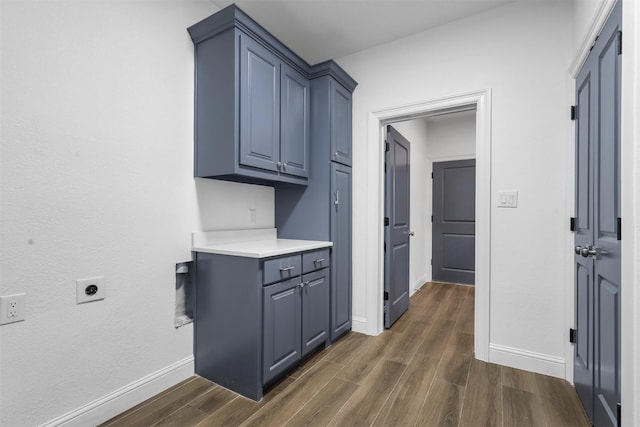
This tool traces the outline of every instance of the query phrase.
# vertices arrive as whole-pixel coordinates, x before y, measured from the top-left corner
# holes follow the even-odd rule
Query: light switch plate
[[[498,202],[497,206],[500,208],[517,208],[518,202],[518,191],[499,191],[498,194]]]

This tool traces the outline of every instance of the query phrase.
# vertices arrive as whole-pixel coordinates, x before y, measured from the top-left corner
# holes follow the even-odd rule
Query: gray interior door
[[[475,176],[476,172],[475,159],[444,162],[437,162],[433,164],[433,193],[432,262],[432,278],[437,281],[475,285]]]
[[[385,166],[385,267],[384,281],[385,293],[384,299],[385,321],[385,327],[388,328],[409,308],[409,239],[411,234],[410,229],[410,143],[398,132],[393,127],[387,126],[387,146]]]
[[[620,344],[621,237],[620,202],[620,149],[621,5],[619,1],[605,25],[577,79],[576,188],[576,309],[575,384],[586,410],[595,426],[619,426],[618,405],[621,397]]]

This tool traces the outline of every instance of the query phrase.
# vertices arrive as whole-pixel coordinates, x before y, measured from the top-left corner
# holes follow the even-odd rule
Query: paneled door
[[[621,255],[620,182],[620,125],[621,3],[618,2],[603,29],[576,80],[576,208],[575,231],[576,318],[574,381],[577,391],[594,426],[619,426],[620,380],[620,323]]]
[[[410,143],[393,127],[387,126],[387,134],[385,172],[385,266],[384,281],[385,293],[384,297],[385,327],[389,328],[409,307],[409,238],[413,234],[410,230]]]
[[[440,162],[433,163],[433,223],[432,232],[433,280],[438,281],[474,285],[475,281],[475,182],[476,168],[475,159]]]

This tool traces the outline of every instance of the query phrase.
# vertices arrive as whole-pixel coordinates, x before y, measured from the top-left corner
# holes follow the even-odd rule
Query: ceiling
[[[235,3],[244,11],[286,45],[311,64],[337,58],[414,34],[509,3],[516,0],[236,0]],[[234,2],[229,0],[210,0],[221,9]]]

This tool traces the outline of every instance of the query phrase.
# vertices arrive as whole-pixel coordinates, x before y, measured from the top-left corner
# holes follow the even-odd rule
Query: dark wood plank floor
[[[257,403],[237,395],[202,378],[195,376],[167,390],[103,424],[110,427],[155,426],[368,426],[590,426],[574,390],[568,382],[559,379],[479,361],[473,358],[474,287],[429,282],[412,297],[409,311],[390,329],[375,337],[351,333],[327,349],[316,353],[268,391],[262,401]]]

